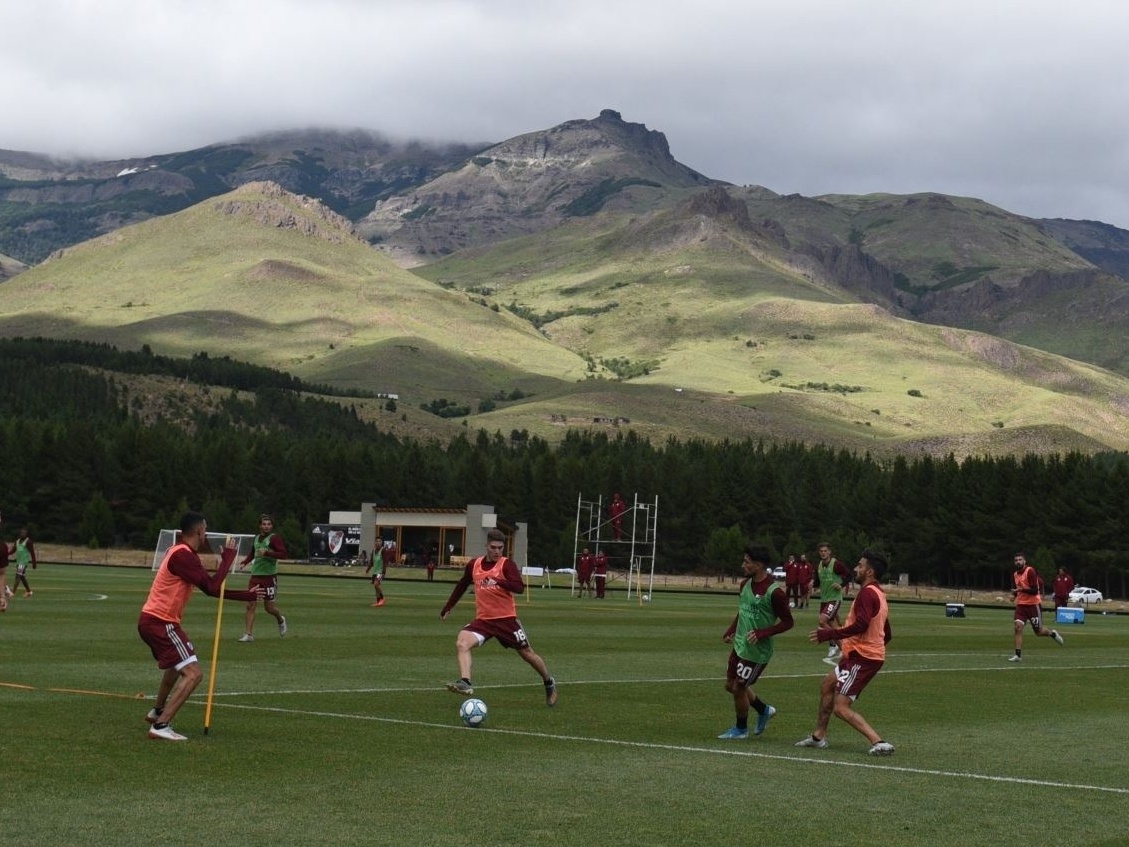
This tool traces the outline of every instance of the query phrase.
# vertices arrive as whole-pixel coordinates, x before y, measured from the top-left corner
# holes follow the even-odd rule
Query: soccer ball
[[[643,595],[641,599],[645,603],[650,601],[650,596],[648,595]]]
[[[464,701],[459,708],[459,715],[464,724],[470,727],[476,727],[481,725],[485,722],[488,713],[486,703],[480,699],[472,698]]]

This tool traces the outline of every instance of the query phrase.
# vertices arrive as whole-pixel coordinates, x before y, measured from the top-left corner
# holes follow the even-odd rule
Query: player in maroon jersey
[[[441,621],[445,619],[470,586],[474,585],[476,610],[474,619],[460,630],[456,644],[460,678],[446,685],[449,691],[467,696],[473,695],[474,689],[471,679],[472,652],[493,637],[505,648],[512,649],[539,674],[543,681],[547,706],[554,706],[559,698],[556,683],[548,671],[544,660],[532,649],[521,621],[517,618],[515,596],[526,591],[520,568],[513,560],[505,556],[505,536],[499,529],[490,529],[487,534],[486,554],[472,559],[465,567],[463,574],[440,613]]]
[[[854,707],[855,701],[884,664],[887,644],[892,638],[886,598],[880,587],[880,582],[888,567],[885,557],[879,553],[864,550],[853,573],[861,587],[850,609],[845,626],[833,628],[821,618],[818,629],[808,635],[812,644],[839,640],[842,650],[838,665],[822,679],[816,728],[810,735],[796,743],[797,747],[827,748],[826,736],[830,719],[833,713],[870,741],[869,756],[888,756],[894,754],[894,746],[883,739]]]
[[[1012,595],[1015,599],[1014,628],[1014,655],[1007,660],[1016,664],[1022,660],[1023,633],[1028,622],[1037,636],[1050,637],[1060,646],[1064,644],[1064,638],[1055,630],[1044,627],[1041,620],[1041,592],[1042,582],[1035,568],[1028,563],[1024,553],[1021,551],[1016,553],[1013,562],[1014,566]]]
[[[1072,591],[1075,585],[1074,581],[1068,570],[1064,567],[1060,566],[1057,570],[1056,576],[1053,582],[1053,596],[1055,609],[1068,605],[1070,592]]]
[[[595,597],[602,600],[605,596],[607,580],[608,558],[606,553],[602,550],[598,550],[593,560],[593,576],[595,587]]]
[[[591,579],[592,581],[593,560],[592,556],[588,548],[584,548],[577,558],[577,567],[578,597],[583,597],[586,591],[591,597],[592,591]]]
[[[618,541],[622,540],[623,534],[623,515],[627,510],[627,506],[617,491],[613,496],[608,508],[609,515],[612,524],[614,536],[614,540]]]
[[[223,550],[219,566],[214,574],[209,574],[201,562],[198,552],[208,549],[206,520],[202,514],[190,512],[181,517],[179,542],[168,550],[156,574],[138,621],[138,633],[149,647],[162,673],[155,705],[145,717],[150,726],[149,738],[183,742],[186,738],[170,726],[179,709],[199,684],[203,677],[193,645],[181,626],[182,615],[195,587],[217,598],[237,554],[237,541],[229,538]],[[224,590],[222,599],[248,602],[265,597],[265,588],[251,590]]]

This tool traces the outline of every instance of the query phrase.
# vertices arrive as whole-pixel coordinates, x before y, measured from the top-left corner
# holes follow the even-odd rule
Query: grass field
[[[575,600],[565,590],[534,590],[519,614],[560,685],[560,703],[548,710],[539,681],[525,664],[492,643],[476,652],[475,684],[491,711],[485,728],[464,729],[444,682],[455,677],[454,634],[474,613],[468,596],[444,623],[437,618],[451,583],[389,581],[385,608],[370,609],[371,587],[363,580],[284,576],[279,602],[292,628],[284,640],[260,611],[254,644],[240,644],[242,603],[225,603],[212,729],[202,734],[207,680],[175,721],[188,743],[149,742],[144,721],[159,675],[134,626],[152,574],[139,569],[52,564],[33,572],[33,598],[16,598],[0,620],[0,767],[7,796],[0,808],[0,843],[7,845],[441,845],[669,845],[708,844],[963,845],[1060,843],[1075,846],[1129,844],[1129,741],[1124,730],[1124,692],[1129,685],[1129,617],[1089,614],[1085,625],[1065,627],[1066,647],[1028,635],[1022,666],[1010,666],[1011,628],[1008,610],[970,608],[966,619],[947,619],[941,606],[891,604],[895,639],[885,668],[858,706],[897,751],[891,759],[868,759],[865,740],[840,722],[833,722],[826,751],[793,747],[812,727],[824,651],[806,642],[816,611],[800,610],[796,629],[778,639],[776,656],[757,689],[779,712],[763,736],[742,743],[715,740],[732,722],[731,698],[721,689],[727,649],[719,639],[736,608],[735,596],[661,593],[643,607],[616,593],[603,601]],[[210,665],[217,603],[197,593],[184,621],[206,668]]]

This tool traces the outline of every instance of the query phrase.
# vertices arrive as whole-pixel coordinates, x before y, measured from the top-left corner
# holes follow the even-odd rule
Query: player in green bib
[[[770,553],[765,546],[749,544],[746,548],[742,561],[743,579],[739,588],[739,605],[737,614],[723,636],[723,642],[732,644],[727,670],[726,689],[733,697],[736,719],[735,725],[718,736],[719,740],[735,740],[748,738],[748,721],[750,708],[757,713],[754,735],[761,735],[776,712],[774,707],[765,703],[756,695],[753,686],[766,668],[774,652],[773,637],[792,628],[794,624],[785,586],[774,581],[769,571]]]
[[[261,594],[265,610],[276,619],[280,638],[288,632],[288,623],[276,605],[278,560],[286,558],[287,552],[281,536],[274,532],[274,523],[272,515],[264,514],[260,516],[260,532],[253,540],[252,550],[241,563],[240,570],[244,570],[247,564],[252,565],[248,589],[253,591],[262,588]],[[248,600],[245,615],[245,631],[238,641],[246,643],[254,641],[253,629],[259,600]]]
[[[816,566],[816,581],[820,591],[819,628],[842,627],[839,611],[843,600],[845,586],[851,581],[852,573],[843,563],[833,556],[829,543],[825,541],[818,545],[819,562]],[[829,645],[828,659],[836,658],[839,653],[839,644],[833,640]]]
[[[30,537],[28,529],[25,527],[20,529],[18,537],[9,553],[14,554],[16,564],[15,587],[17,591],[21,583],[25,592],[24,597],[31,597],[33,592],[27,579],[27,572],[29,565],[33,569],[37,568],[37,558],[34,543]]]

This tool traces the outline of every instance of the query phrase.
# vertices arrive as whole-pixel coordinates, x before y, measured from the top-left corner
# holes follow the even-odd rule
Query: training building
[[[359,512],[332,511],[329,517],[329,525],[359,528],[359,550],[371,551],[375,548],[393,546],[398,563],[409,566],[424,566],[429,559],[438,566],[463,565],[469,557],[485,553],[487,531],[497,528],[507,537],[507,555],[522,565],[527,564],[528,523],[507,520],[496,514],[492,505],[472,504],[462,508],[395,508],[373,503],[363,503]]]

